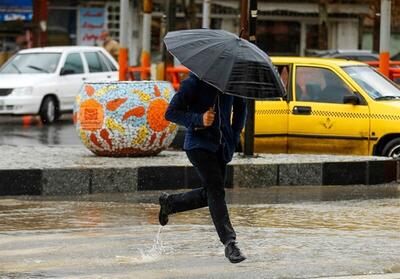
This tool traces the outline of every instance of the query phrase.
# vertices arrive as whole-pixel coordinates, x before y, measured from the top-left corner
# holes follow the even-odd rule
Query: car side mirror
[[[348,104],[357,105],[361,103],[360,98],[356,95],[348,95],[343,97],[343,102],[344,104]]]
[[[60,72],[60,74],[61,76],[66,75],[74,74],[75,72],[74,70],[70,69],[62,68]]]

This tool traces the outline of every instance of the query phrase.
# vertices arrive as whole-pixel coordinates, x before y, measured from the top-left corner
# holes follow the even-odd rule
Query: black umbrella
[[[240,38],[234,34],[223,30],[201,29],[194,29],[169,32],[164,39],[168,51],[175,57],[185,66],[202,80],[210,84],[225,93],[246,98],[261,99],[280,97],[284,95],[284,89],[279,76],[267,54],[255,45],[245,40]]]

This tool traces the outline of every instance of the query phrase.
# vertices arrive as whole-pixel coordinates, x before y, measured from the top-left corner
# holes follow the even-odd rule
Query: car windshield
[[[400,88],[393,83],[382,75],[372,68],[367,66],[352,66],[348,67],[343,67],[343,70],[350,75],[353,80],[361,87],[365,90],[370,97],[376,100],[381,100],[400,99]]]
[[[15,74],[38,73],[52,73],[56,70],[61,53],[24,53],[22,54],[18,54],[11,58],[0,70],[0,74]]]

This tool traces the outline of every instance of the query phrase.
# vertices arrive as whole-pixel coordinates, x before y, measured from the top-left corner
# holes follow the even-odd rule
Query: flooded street
[[[79,138],[72,120],[72,113],[66,113],[55,123],[48,125],[42,124],[38,116],[25,117],[17,116],[0,116],[0,145],[29,146],[67,146],[82,145],[81,139]],[[171,145],[171,148],[175,148],[180,149],[183,144],[183,130],[179,130],[178,134]]]
[[[3,197],[0,201],[0,278],[247,278],[315,278],[327,276],[378,274],[389,272],[399,272],[400,256],[400,209],[399,186],[390,184],[380,195],[382,186],[370,187],[370,196],[354,198],[349,194],[347,199],[334,200],[344,193],[356,192],[354,187],[309,187],[308,192],[320,193],[311,199],[300,199],[293,187],[283,189],[228,190],[228,199],[232,222],[237,232],[239,245],[249,259],[234,266],[224,259],[223,249],[212,226],[208,211],[204,209],[173,215],[168,225],[162,228],[158,223],[158,207],[155,203],[159,192],[142,192],[131,194],[88,195],[77,198],[69,197]],[[300,189],[299,193],[304,193],[308,189]],[[292,202],[291,197],[300,201]]]
[[[28,145],[32,146],[49,145],[76,145],[81,144],[72,121],[72,114],[66,114],[61,117],[61,119],[52,125],[42,125],[38,116],[27,117],[28,120],[24,122],[24,117],[16,116],[11,117],[3,116],[0,119],[0,144],[15,145],[19,146]]]

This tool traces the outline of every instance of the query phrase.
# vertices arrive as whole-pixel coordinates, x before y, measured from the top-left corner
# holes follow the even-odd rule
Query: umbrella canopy
[[[258,99],[264,99],[284,96],[284,89],[281,80],[270,59],[266,53],[253,44],[245,40],[240,38],[234,34],[223,30],[201,29],[194,29],[169,32],[164,39],[168,51],[175,57],[185,66],[202,80],[212,85],[224,93],[247,98]]]

